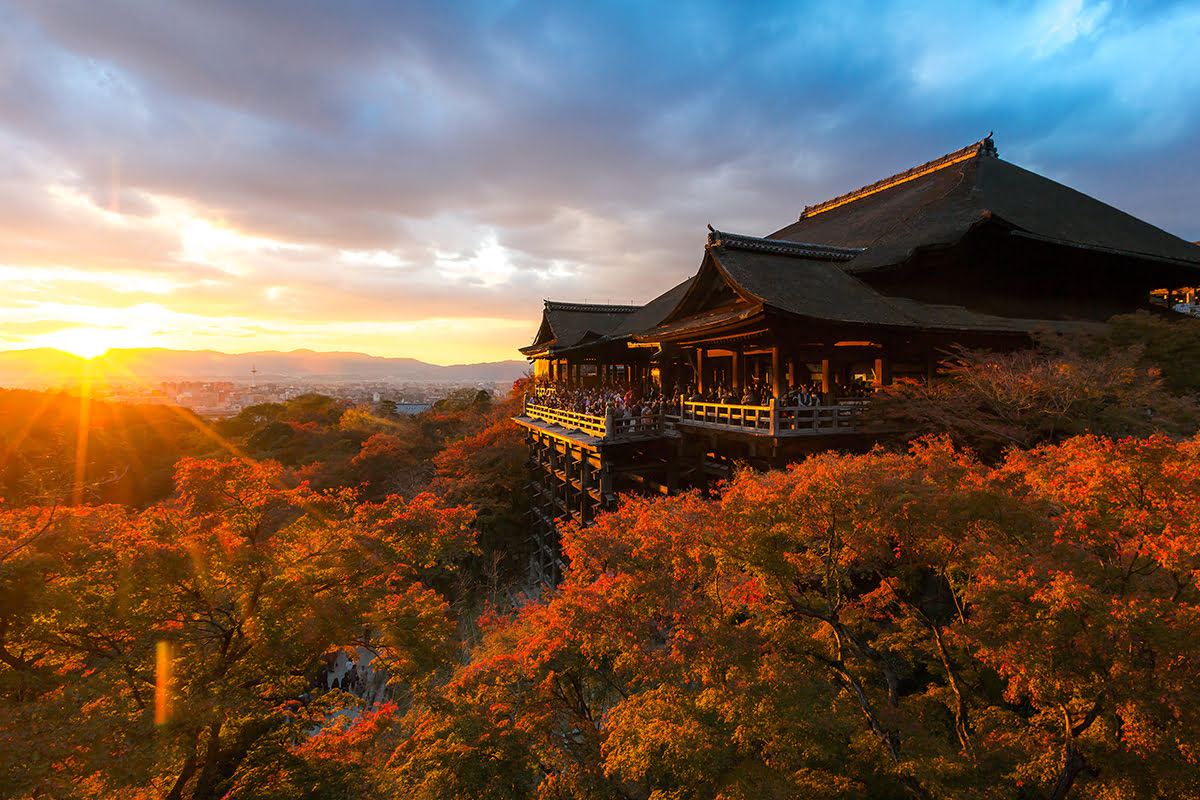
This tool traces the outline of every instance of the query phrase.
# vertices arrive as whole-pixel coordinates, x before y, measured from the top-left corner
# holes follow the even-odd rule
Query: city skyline
[[[0,350],[54,347],[92,356],[108,348],[351,351],[444,364],[506,360],[531,341],[543,298],[640,304],[695,272],[708,224],[762,236],[789,223],[804,208],[994,133],[1001,157],[1078,189],[1188,240],[1200,239],[1197,213],[1200,9],[1185,3],[841,4],[834,8],[693,3],[668,9],[615,4],[578,9],[530,4],[259,3],[8,2],[0,6],[0,140],[12,155],[0,175]]]

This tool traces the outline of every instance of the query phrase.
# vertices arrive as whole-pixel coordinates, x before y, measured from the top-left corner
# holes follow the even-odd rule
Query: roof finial
[[[999,155],[998,154],[993,141],[993,131],[989,131],[988,135],[981,140],[979,149],[980,153],[995,156]]]

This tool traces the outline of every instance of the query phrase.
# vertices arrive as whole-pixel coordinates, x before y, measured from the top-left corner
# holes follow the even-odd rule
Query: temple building
[[[527,429],[534,501],[535,578],[555,581],[554,524],[568,517],[586,523],[624,491],[669,493],[727,475],[733,462],[776,467],[820,449],[862,447],[870,443],[855,423],[871,392],[899,378],[931,379],[952,346],[1006,350],[1030,346],[1034,337],[1102,326],[1112,315],[1144,309],[1167,314],[1179,301],[1191,303],[1200,280],[1200,247],[1061,184],[1005,162],[989,138],[843,195],[803,209],[796,221],[762,238],[712,229],[695,275],[641,307],[547,301],[534,342],[520,351],[532,362],[538,387],[517,422]],[[661,398],[631,409],[569,407],[564,400],[618,386],[632,395]]]

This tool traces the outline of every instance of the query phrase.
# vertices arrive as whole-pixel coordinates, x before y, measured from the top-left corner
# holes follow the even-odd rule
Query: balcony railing
[[[659,434],[664,430],[664,420],[662,414],[647,414],[639,416],[619,415],[610,407],[604,416],[600,416],[559,409],[539,404],[535,399],[526,396],[524,407],[526,416],[599,438],[611,439],[619,437]]]
[[[725,404],[687,401],[682,404],[679,419],[681,423],[735,430],[775,436],[851,432],[857,429],[866,401],[842,403],[824,406],[778,406],[773,402],[767,406]]]
[[[525,416],[602,439],[659,434],[676,423],[773,436],[794,436],[853,432],[857,430],[867,402],[850,400],[833,405],[811,406],[779,406],[773,402],[767,406],[743,405],[687,401],[682,404],[677,417],[658,414],[636,416],[618,415],[611,407],[604,416],[581,413],[542,405],[536,399],[526,396]]]

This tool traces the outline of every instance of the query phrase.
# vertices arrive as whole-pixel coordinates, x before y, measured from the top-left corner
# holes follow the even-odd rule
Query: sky
[[[803,208],[977,141],[993,130],[1001,158],[1062,182],[1189,240],[1200,239],[1200,14],[1197,2],[879,2],[569,2],[328,0],[0,0],[0,288],[0,350],[52,346],[91,356],[110,346],[242,351],[307,348],[412,357],[439,364],[505,360],[534,339],[544,299],[642,304],[692,274],[700,263],[708,225],[761,236],[792,222]]]

